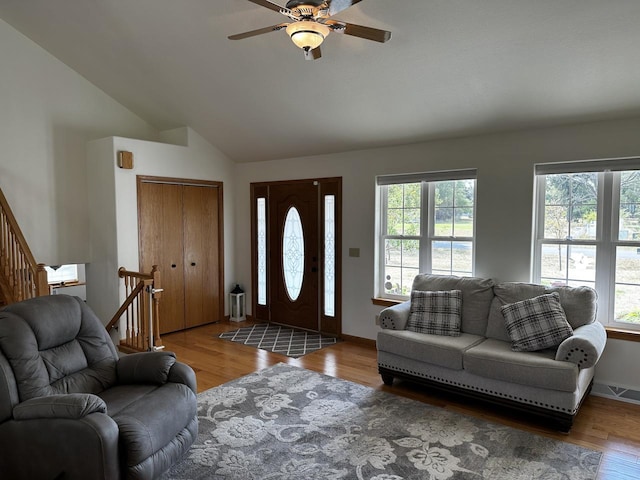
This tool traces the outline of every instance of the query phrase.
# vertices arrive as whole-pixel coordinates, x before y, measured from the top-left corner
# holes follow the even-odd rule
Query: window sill
[[[379,306],[388,307],[403,303],[403,301],[399,300],[388,299],[384,298],[379,298],[375,297],[373,298],[372,299],[372,304]]]
[[[630,341],[635,342],[640,342],[640,331],[609,327],[605,327],[607,334],[608,339],[614,339]]]

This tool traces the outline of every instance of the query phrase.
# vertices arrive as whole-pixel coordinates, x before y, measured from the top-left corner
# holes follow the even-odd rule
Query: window
[[[257,231],[256,235],[257,251],[257,301],[259,305],[267,305],[267,270],[266,266],[267,262],[266,231],[266,198],[261,197],[256,199],[257,203],[256,207],[257,223],[256,229]]]
[[[467,276],[473,275],[474,267],[475,206],[476,170],[461,170],[457,171],[377,177],[380,213],[378,243],[378,295],[389,298],[409,296],[414,277],[419,273]]]
[[[336,295],[335,288],[336,283],[335,272],[336,263],[335,256],[336,213],[335,208],[336,195],[324,195],[324,290],[324,315],[328,317],[335,317],[335,299]]]
[[[45,270],[47,271],[48,283],[51,284],[56,284],[73,283],[78,282],[79,277],[78,274],[78,266],[74,264],[68,264],[70,265],[65,265],[45,266]]]
[[[599,321],[612,326],[640,328],[640,159],[622,159],[618,160],[536,166],[536,221],[533,280],[546,285],[590,286],[598,291]]]

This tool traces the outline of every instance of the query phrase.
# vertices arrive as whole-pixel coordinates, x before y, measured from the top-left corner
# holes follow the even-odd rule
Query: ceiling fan
[[[268,0],[248,0],[254,3],[287,16],[291,21],[230,36],[228,38],[233,41],[284,29],[296,45],[303,50],[305,59],[314,60],[321,57],[320,45],[329,33],[333,32],[346,34],[383,43],[391,39],[391,32],[370,27],[362,26],[331,19],[332,16],[363,0],[290,0],[282,7]]]

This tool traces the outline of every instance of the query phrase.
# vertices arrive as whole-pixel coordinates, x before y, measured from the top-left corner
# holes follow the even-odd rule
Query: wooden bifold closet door
[[[138,197],[140,265],[143,272],[149,272],[154,264],[159,266],[163,291],[160,303],[160,334],[167,333],[218,321],[223,318],[222,261],[222,185],[216,182],[207,182],[149,177],[138,177]]]

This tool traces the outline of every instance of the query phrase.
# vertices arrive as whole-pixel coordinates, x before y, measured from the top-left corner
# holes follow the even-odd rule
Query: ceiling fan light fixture
[[[331,29],[325,25],[314,21],[302,20],[290,24],[286,29],[286,31],[295,45],[304,50],[312,50],[320,46],[328,34],[330,33]]]

